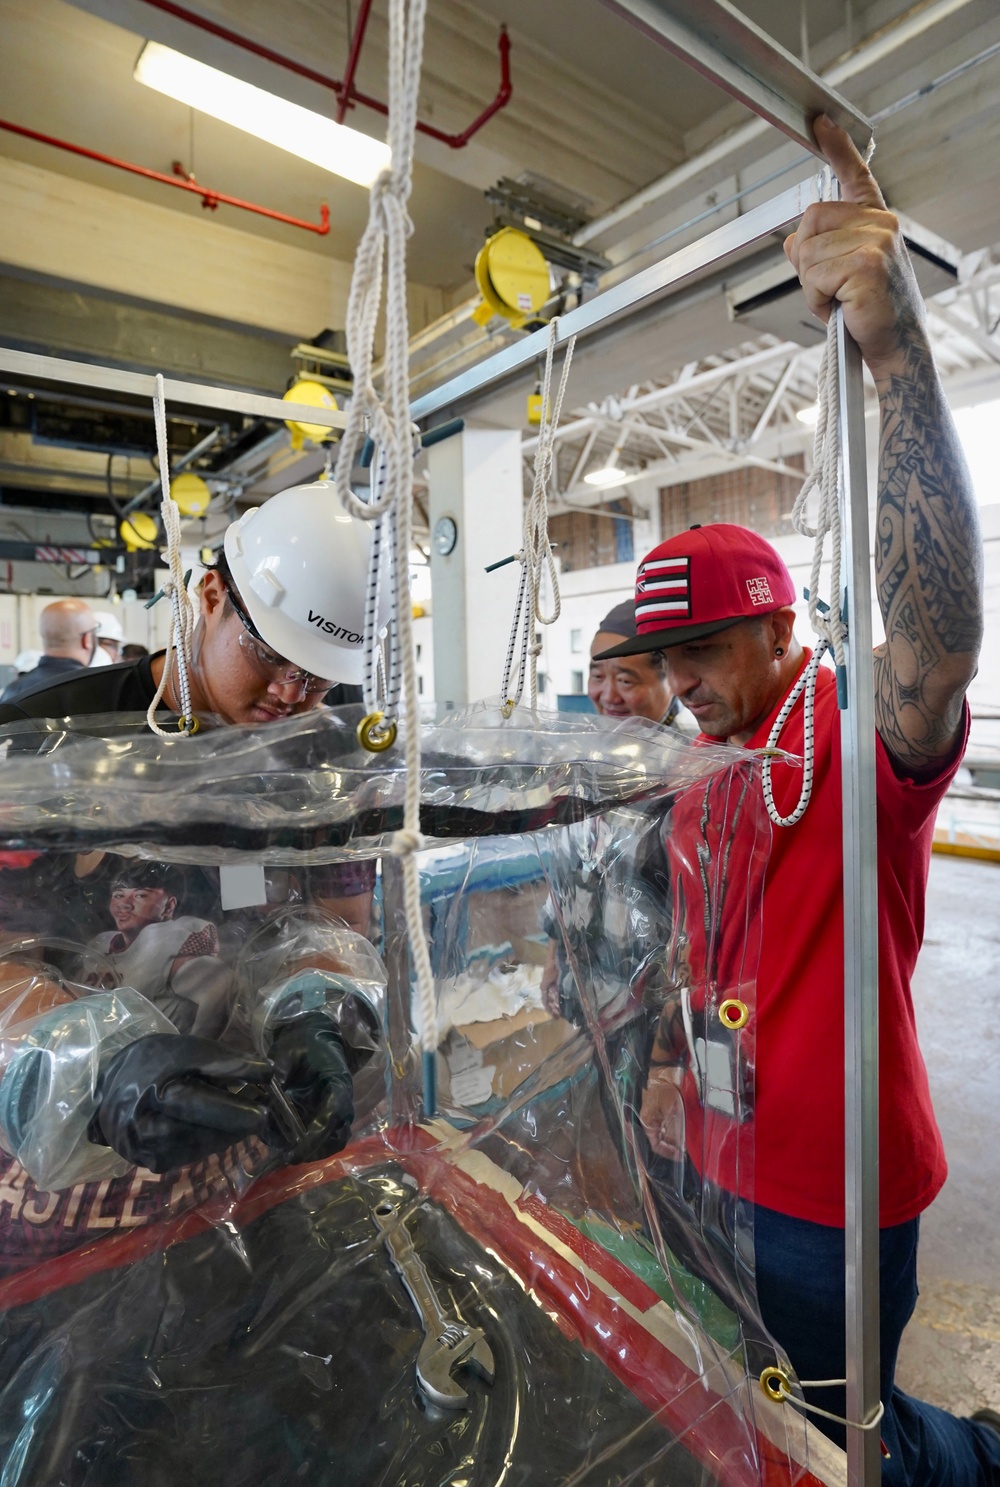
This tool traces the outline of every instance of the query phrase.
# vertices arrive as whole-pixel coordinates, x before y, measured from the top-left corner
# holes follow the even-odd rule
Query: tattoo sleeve
[[[912,776],[932,771],[953,746],[960,723],[965,690],[975,671],[983,623],[982,547],[976,504],[962,450],[922,327],[911,309],[903,310],[904,346],[888,376],[876,379],[882,408],[875,552],[876,587],[887,640],[875,653],[875,705],[877,729],[897,763]]]

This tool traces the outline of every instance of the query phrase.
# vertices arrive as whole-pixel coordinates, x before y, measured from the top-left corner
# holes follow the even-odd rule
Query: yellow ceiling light
[[[312,407],[335,410],[340,406],[334,396],[320,383],[307,379],[298,379],[283,396],[283,400]],[[336,441],[339,437],[339,430],[320,424],[286,420],[293,448],[300,449],[305,439],[317,444]]]
[[[485,302],[472,316],[477,323],[484,325],[495,315],[500,315],[509,321],[514,328],[520,328],[543,307],[550,295],[550,277],[548,264],[540,250],[530,237],[514,228],[504,227],[486,241],[476,258],[475,280]]]
[[[171,493],[183,517],[188,519],[203,517],[207,511],[211,498],[211,493],[206,481],[193,472],[182,472],[171,481]]]
[[[137,511],[120,523],[119,532],[122,541],[129,552],[154,550],[158,545],[158,529],[156,519],[147,512]]]
[[[391,152],[385,143],[200,62],[153,41],[146,42],[132,74],[136,80],[176,100],[366,188],[391,164]]]

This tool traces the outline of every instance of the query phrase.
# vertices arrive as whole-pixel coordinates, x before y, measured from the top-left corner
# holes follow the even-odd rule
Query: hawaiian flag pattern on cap
[[[656,629],[664,622],[691,617],[690,557],[683,555],[666,557],[649,556],[639,567],[637,574],[635,612],[637,625],[640,630]]]

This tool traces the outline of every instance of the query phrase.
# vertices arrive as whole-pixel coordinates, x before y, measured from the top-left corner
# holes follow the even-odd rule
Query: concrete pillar
[[[439,705],[457,708],[499,692],[520,569],[515,563],[487,575],[484,567],[521,549],[524,504],[520,431],[468,428],[428,450],[431,571],[435,698]],[[444,518],[454,521],[457,533],[452,551],[442,555],[435,537]]]

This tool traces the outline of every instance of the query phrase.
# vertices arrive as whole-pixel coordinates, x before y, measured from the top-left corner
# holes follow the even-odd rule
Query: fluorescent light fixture
[[[819,404],[817,402],[796,411],[796,416],[797,420],[808,426],[813,427],[818,423],[819,415]]]
[[[132,73],[136,80],[191,107],[362,186],[369,188],[381,171],[389,167],[391,156],[389,145],[186,56],[156,42],[146,42]]]
[[[600,488],[609,488],[627,483],[631,477],[628,472],[616,466],[609,466],[587,473],[583,478],[585,483]]]

